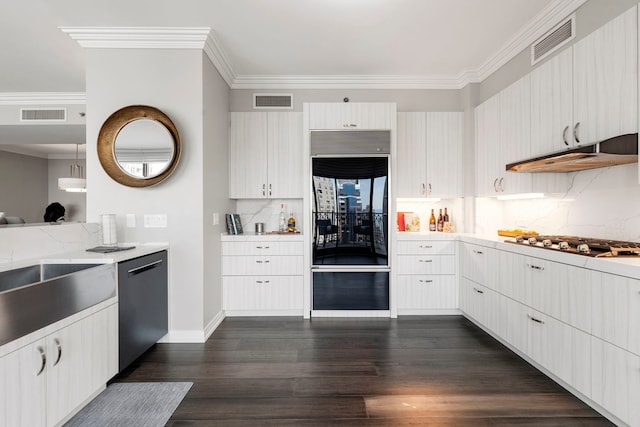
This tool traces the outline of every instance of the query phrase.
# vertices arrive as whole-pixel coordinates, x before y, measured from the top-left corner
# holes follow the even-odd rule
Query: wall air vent
[[[534,43],[531,45],[531,60],[532,66],[567,43],[575,37],[575,14],[573,14],[557,25]]]
[[[48,109],[36,108],[20,108],[20,122],[67,122],[67,112],[66,108],[52,108]]]
[[[254,109],[293,109],[293,94],[254,94]]]

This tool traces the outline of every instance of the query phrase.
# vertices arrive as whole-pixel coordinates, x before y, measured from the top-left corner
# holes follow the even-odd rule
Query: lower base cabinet
[[[302,281],[302,276],[230,276],[223,279],[224,310],[231,313],[250,312],[275,312],[300,314],[302,310],[302,292],[303,288]]]
[[[630,426],[640,426],[640,357],[621,348],[595,337],[591,337],[591,344],[592,376],[593,380],[591,397],[593,401],[605,408]]]
[[[54,332],[39,340],[8,354],[0,359],[0,426],[22,427],[56,426],[101,388],[117,373],[117,332],[118,304],[113,304]]]
[[[455,275],[398,275],[398,296],[397,307],[399,312],[403,314],[413,314],[413,311],[420,312],[420,310],[434,310],[447,309],[454,310],[458,308],[458,297],[459,291]]]

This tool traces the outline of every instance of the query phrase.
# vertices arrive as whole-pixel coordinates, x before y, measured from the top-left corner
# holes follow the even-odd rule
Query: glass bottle
[[[279,224],[278,232],[283,232],[287,231],[287,221],[284,209],[284,205],[282,202],[280,205]]]
[[[442,209],[440,209],[439,212],[439,214],[437,222],[437,230],[438,232],[442,232],[444,228],[444,221],[442,211]]]
[[[432,231],[436,231],[436,219],[434,213],[434,209],[431,209],[431,213],[429,221],[429,230]]]
[[[445,206],[444,211],[444,221],[445,223],[450,221],[449,216],[447,212],[447,208]]]
[[[295,220],[293,212],[291,212],[288,221],[288,231],[291,232],[295,232],[296,230]]]

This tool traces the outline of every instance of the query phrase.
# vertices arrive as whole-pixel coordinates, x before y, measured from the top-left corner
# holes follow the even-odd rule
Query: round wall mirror
[[[145,187],[155,185],[161,182],[171,174],[177,165],[181,154],[181,142],[176,128],[172,121],[166,115],[156,108],[148,106],[135,105],[122,108],[114,113],[106,120],[101,129],[98,138],[98,157],[105,172],[113,179],[121,184],[133,187]]]

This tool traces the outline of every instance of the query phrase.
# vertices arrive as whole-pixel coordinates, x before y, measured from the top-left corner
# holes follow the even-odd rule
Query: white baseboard
[[[203,343],[206,341],[225,318],[224,312],[220,311],[205,327],[204,330],[170,330],[170,332],[157,342],[161,343]]]
[[[297,309],[295,310],[225,310],[224,313],[226,317],[244,317],[277,316],[296,316],[303,317],[303,311]]]
[[[398,316],[405,315],[462,315],[463,313],[458,309],[398,309],[397,312]]]
[[[329,317],[339,317],[364,318],[362,317],[391,318],[390,310],[314,310],[310,313],[312,318]]]

